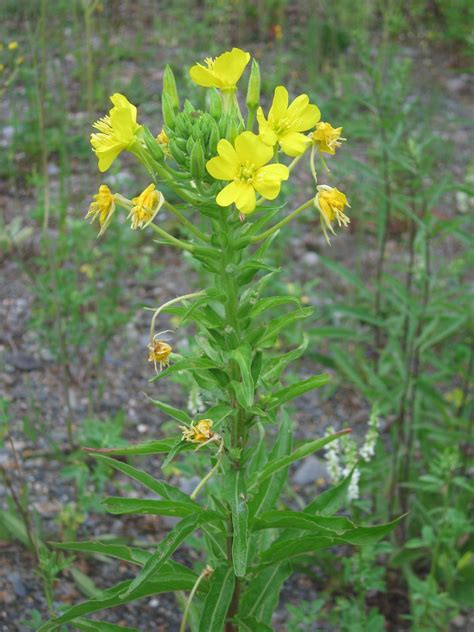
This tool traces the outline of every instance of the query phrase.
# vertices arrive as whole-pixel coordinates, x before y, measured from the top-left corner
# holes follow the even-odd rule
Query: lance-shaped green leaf
[[[143,455],[153,455],[157,454],[168,453],[176,443],[176,442],[182,440],[180,435],[160,440],[147,442],[142,444],[138,444],[113,448],[83,448],[84,451],[91,453],[103,454],[112,456]],[[191,450],[196,448],[191,444],[184,444],[182,450]]]
[[[256,519],[252,525],[253,530],[273,528],[288,528],[319,532],[324,533],[331,537],[342,534],[349,529],[354,529],[355,525],[346,517],[313,516],[304,512],[288,510],[282,511],[271,511],[263,513]]]
[[[366,545],[375,543],[392,531],[401,520],[405,518],[407,514],[405,514],[390,522],[370,527],[357,527],[351,530],[344,532],[340,537],[336,538],[337,541],[356,545]]]
[[[239,611],[240,616],[243,618],[253,617],[260,621],[270,624],[272,614],[278,603],[280,590],[283,583],[291,575],[291,567],[287,564],[277,564],[271,567],[265,567],[258,570],[242,594]]]
[[[307,335],[303,333],[303,341],[298,347],[286,353],[270,359],[265,364],[264,370],[262,372],[262,379],[264,382],[278,379],[284,369],[292,362],[300,357],[306,349],[308,345],[309,339]]]
[[[254,617],[248,617],[244,618],[236,617],[232,620],[239,625],[238,626],[239,632],[273,632],[273,628],[259,620]]]
[[[239,404],[245,408],[250,408],[253,404],[255,388],[251,371],[252,359],[252,352],[249,345],[243,345],[229,353],[231,358],[238,364],[241,379],[232,383]]]
[[[247,498],[245,482],[245,474],[240,470],[229,469],[225,475],[226,496],[231,508],[233,533],[232,544],[232,557],[234,572],[237,577],[244,577],[247,565],[248,543],[248,513]]]
[[[235,583],[235,579],[233,567],[223,564],[215,569],[210,578],[209,584],[209,590],[204,603],[200,621],[199,632],[223,632],[227,613],[232,599]]]
[[[351,432],[351,429],[346,429],[318,440],[307,442],[288,455],[271,460],[263,469],[262,471],[252,478],[249,488],[249,492],[257,487],[270,476],[282,468],[284,468],[297,461],[319,450],[326,445],[346,434]]]
[[[52,619],[44,624],[39,628],[39,632],[50,632],[57,629],[63,624],[71,622],[79,617],[128,603],[141,598],[166,592],[170,592],[184,590],[191,590],[195,582],[188,575],[182,576],[174,572],[170,574],[162,573],[159,578],[143,582],[137,589],[129,590],[132,583],[131,581],[122,582],[109,589],[102,591],[98,597],[77,604],[68,609],[61,615]]]
[[[172,417],[182,423],[186,425],[190,425],[192,423],[192,419],[183,411],[176,408],[170,405],[155,399],[149,398],[150,401],[163,412],[168,415]]]
[[[332,546],[336,540],[332,537],[315,535],[310,535],[291,539],[283,538],[276,541],[266,550],[261,555],[261,561],[262,565],[271,564],[284,561],[297,556],[314,552],[318,550]]]
[[[200,513],[203,511],[198,504],[191,501],[187,502],[163,500],[145,499],[114,497],[110,497],[102,501],[108,512],[114,514],[135,514],[158,515],[184,517]],[[219,515],[213,512],[207,511],[208,517],[212,515],[214,519],[219,519]]]
[[[131,628],[109,623],[104,621],[95,621],[84,619],[77,619],[74,623],[75,627],[79,630],[86,632],[141,632],[136,628]]]
[[[272,394],[270,402],[267,406],[268,410],[272,410],[293,399],[309,391],[320,387],[324,385],[329,381],[330,377],[327,373],[321,375],[315,376],[301,381],[279,390]]]
[[[209,517],[205,511],[189,516],[180,521],[158,546],[154,553],[150,557],[139,574],[120,595],[125,599],[136,591],[144,584],[149,581],[151,577],[156,576],[174,552],[180,545],[192,532],[198,528],[201,522],[209,521]],[[212,521],[215,516],[211,516]]]
[[[298,320],[306,318],[311,315],[314,311],[312,307],[306,307],[273,319],[268,323],[265,329],[265,333],[257,340],[251,331],[248,337],[248,341],[251,345],[258,342],[258,345],[262,347],[267,347],[273,345],[278,335],[282,330],[290,327]]]
[[[313,514],[317,513],[322,515],[331,516],[343,506],[347,499],[347,493],[355,468],[355,466],[348,475],[338,483],[321,494],[310,503],[307,506],[304,510],[305,513]]]
[[[293,303],[299,306],[300,302],[298,298],[294,297],[287,295],[289,296],[279,296],[267,297],[259,299],[253,306],[250,311],[250,316],[253,318],[259,316],[266,311],[275,307],[286,304]]]
[[[199,508],[198,504],[193,502],[187,494],[163,481],[155,478],[149,474],[128,464],[106,456],[101,454],[96,454],[94,457],[121,472],[140,483],[158,495],[168,500],[185,502],[193,504]]]
[[[192,373],[209,369],[219,368],[217,364],[208,358],[182,358],[149,380],[151,383],[185,370]]]

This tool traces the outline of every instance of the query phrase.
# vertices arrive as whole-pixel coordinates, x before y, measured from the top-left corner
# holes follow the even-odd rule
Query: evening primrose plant
[[[110,497],[103,502],[112,514],[149,514],[179,518],[176,526],[151,549],[112,544],[109,539],[58,544],[65,550],[116,557],[136,567],[136,576],[62,612],[41,627],[42,632],[70,624],[76,629],[103,629],[88,619],[88,615],[155,594],[174,591],[183,611],[181,631],[212,632],[246,630],[269,630],[282,586],[300,560],[314,560],[318,550],[342,545],[373,543],[389,532],[395,523],[376,526],[357,526],[346,516],[334,515],[345,503],[353,472],[298,511],[285,504],[285,490],[291,465],[348,434],[350,428],[300,443],[293,440],[292,421],[285,406],[296,397],[327,382],[330,376],[318,375],[289,383],[281,380],[286,367],[306,351],[306,337],[293,349],[276,349],[279,334],[313,313],[293,295],[268,296],[267,286],[278,270],[265,262],[265,254],[278,237],[280,230],[306,210],[320,213],[324,230],[348,224],[346,196],[337,189],[317,183],[318,154],[333,153],[340,145],[341,128],[319,127],[320,111],[303,93],[290,102],[286,88],[278,85],[267,116],[260,104],[260,72],[256,60],[252,60],[246,96],[246,113],[241,110],[236,87],[250,61],[250,54],[236,48],[190,68],[191,79],[206,90],[207,110],[197,110],[189,100],[181,102],[171,68],[165,69],[162,98],[163,127],[153,132],[138,122],[137,108],[123,95],[112,95],[112,110],[96,124],[90,141],[103,173],[124,150],[133,154],[143,166],[151,181],[144,191],[129,198],[102,183],[86,216],[98,223],[101,236],[121,209],[127,214],[131,229],[147,230],[163,243],[189,254],[208,276],[207,287],[171,299],[152,310],[148,356],[155,369],[152,382],[160,382],[160,399],[150,400],[176,427],[172,436],[122,448],[88,449],[96,458],[143,485],[143,498]],[[130,457],[162,455],[162,468],[185,455],[206,472],[190,494],[130,464]],[[280,198],[282,186],[302,157],[309,155],[315,190],[311,198],[288,212]],[[200,401],[196,417],[166,403],[166,379],[187,374],[184,384],[192,384],[183,400]],[[193,345],[183,350],[172,348],[173,335],[158,331],[164,311],[183,325],[193,324]],[[175,552],[190,537],[200,552],[194,568],[172,559]],[[177,218],[187,239],[166,232],[160,220],[164,210]],[[167,197],[159,190],[166,185]]]

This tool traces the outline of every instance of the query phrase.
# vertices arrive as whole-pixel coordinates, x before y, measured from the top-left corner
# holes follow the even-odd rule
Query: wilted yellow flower
[[[103,183],[99,188],[98,193],[93,196],[94,200],[90,205],[89,209],[85,217],[85,219],[91,218],[91,224],[98,216],[99,220],[100,230],[98,236],[102,235],[109,225],[116,208],[115,197],[108,186]]]
[[[256,206],[256,191],[269,201],[275,199],[279,194],[282,180],[287,180],[289,176],[288,168],[284,165],[278,164],[265,165],[271,160],[273,153],[272,148],[264,143],[259,137],[250,131],[246,131],[237,136],[234,143],[235,149],[227,139],[221,139],[217,146],[218,156],[211,159],[207,162],[206,167],[211,176],[218,180],[231,180],[231,182],[221,190],[216,199],[217,204],[224,207],[234,203],[239,211],[244,214],[252,213]]]
[[[315,207],[320,211],[322,229],[327,242],[329,243],[327,228],[335,235],[332,223],[337,220],[338,225],[346,227],[350,223],[350,219],[344,212],[344,208],[350,206],[344,193],[335,188],[325,185],[320,185],[316,187],[318,192],[314,201]]]
[[[100,132],[91,134],[90,142],[97,157],[99,170],[102,172],[106,171],[121,152],[125,149],[129,148],[135,143],[137,134],[142,126],[136,123],[137,115],[137,108],[132,104],[128,100],[124,95],[117,93],[109,97],[114,106],[109,112],[109,114],[100,119],[92,126]]]
[[[162,149],[165,155],[170,156],[169,145],[169,138],[164,129],[162,129],[160,133],[157,135],[156,140]]]
[[[288,93],[285,87],[279,85],[275,90],[272,104],[266,120],[261,106],[257,112],[257,117],[260,135],[263,141],[272,147],[279,143],[283,152],[290,156],[297,156],[303,153],[309,145],[309,139],[302,132],[306,131],[315,126],[321,116],[318,106],[309,103],[309,97],[305,94],[300,95],[288,106]]]
[[[316,125],[316,129],[311,133],[311,139],[318,148],[320,152],[324,152],[333,155],[335,154],[337,148],[341,146],[341,142],[347,140],[341,137],[343,127],[333,128],[331,124],[326,122],[320,122]]]
[[[16,50],[18,47],[18,43],[15,41],[13,41],[8,44],[8,49],[11,50]]]
[[[172,347],[166,342],[162,340],[157,339],[148,345],[149,353],[149,361],[155,363],[155,370],[158,363],[161,371],[164,367],[169,366],[169,357],[172,351]]]
[[[193,443],[203,443],[212,440],[215,435],[212,431],[213,421],[210,419],[203,419],[192,425],[188,429],[188,427],[181,426],[183,440]]]
[[[189,72],[192,79],[196,84],[205,87],[214,87],[224,91],[232,91],[234,90],[250,59],[250,54],[238,48],[233,48],[232,50],[224,53],[215,58],[205,58],[206,66],[198,63],[191,67]]]
[[[132,218],[131,227],[134,231],[139,228],[143,229],[151,223],[161,207],[164,201],[164,196],[156,189],[154,184],[150,184],[140,195],[132,199],[133,206],[129,214],[128,218]]]

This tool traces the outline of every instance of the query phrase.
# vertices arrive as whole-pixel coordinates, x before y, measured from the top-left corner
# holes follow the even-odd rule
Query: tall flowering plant
[[[318,182],[317,164],[324,164],[323,153],[334,154],[343,140],[340,129],[320,120],[320,111],[304,93],[291,100],[285,87],[277,87],[268,113],[260,105],[260,71],[256,60],[252,60],[246,97],[246,112],[241,112],[236,87],[250,61],[250,54],[236,48],[189,70],[193,81],[207,90],[208,110],[198,110],[187,100],[181,105],[172,71],[166,67],[162,97],[163,127],[157,137],[139,121],[137,109],[124,95],[113,94],[111,112],[97,122],[91,140],[101,172],[105,172],[122,151],[132,152],[148,172],[151,182],[143,192],[130,199],[102,184],[90,207],[88,217],[97,222],[102,235],[120,208],[126,210],[132,229],[151,230],[160,241],[190,254],[208,274],[209,287],[172,299],[156,309],[150,321],[149,358],[155,368],[155,382],[187,371],[205,409],[195,418],[163,401],[154,399],[154,404],[177,424],[174,436],[122,448],[90,451],[95,457],[143,485],[146,498],[106,498],[105,507],[114,514],[148,514],[180,518],[176,525],[151,551],[102,541],[63,543],[63,549],[113,556],[137,567],[136,578],[113,586],[92,599],[71,607],[40,627],[43,632],[71,622],[77,629],[95,629],[87,615],[155,594],[175,591],[183,610],[181,629],[203,632],[271,630],[271,620],[283,583],[291,576],[295,561],[314,557],[317,551],[337,545],[359,545],[376,541],[392,530],[394,523],[376,526],[356,526],[346,515],[334,515],[344,505],[352,473],[297,511],[282,500],[291,465],[350,433],[349,429],[305,442],[293,441],[292,422],[284,407],[296,397],[329,381],[326,374],[288,383],[280,380],[287,366],[302,355],[308,343],[305,337],[296,349],[281,351],[275,345],[278,335],[312,313],[292,296],[269,296],[267,283],[279,271],[264,261],[266,253],[286,225],[307,209],[317,209],[325,236],[348,223],[346,196],[336,188]],[[164,465],[186,452],[199,451],[207,471],[190,495],[115,456],[164,455]],[[314,181],[314,196],[288,213],[280,199],[282,184],[289,179],[295,166],[306,155]],[[169,339],[157,331],[162,311],[174,314],[182,323],[194,323],[195,352],[174,353]],[[199,563],[193,568],[173,560],[173,554],[191,535],[200,548]],[[169,234],[159,222],[163,208],[179,220],[187,240]]]

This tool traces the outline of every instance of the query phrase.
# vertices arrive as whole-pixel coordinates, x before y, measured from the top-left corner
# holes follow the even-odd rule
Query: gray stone
[[[310,456],[305,459],[295,472],[293,479],[295,484],[302,486],[315,483],[319,479],[323,479],[326,481],[330,481],[327,469],[326,464],[323,460],[313,456]]]

